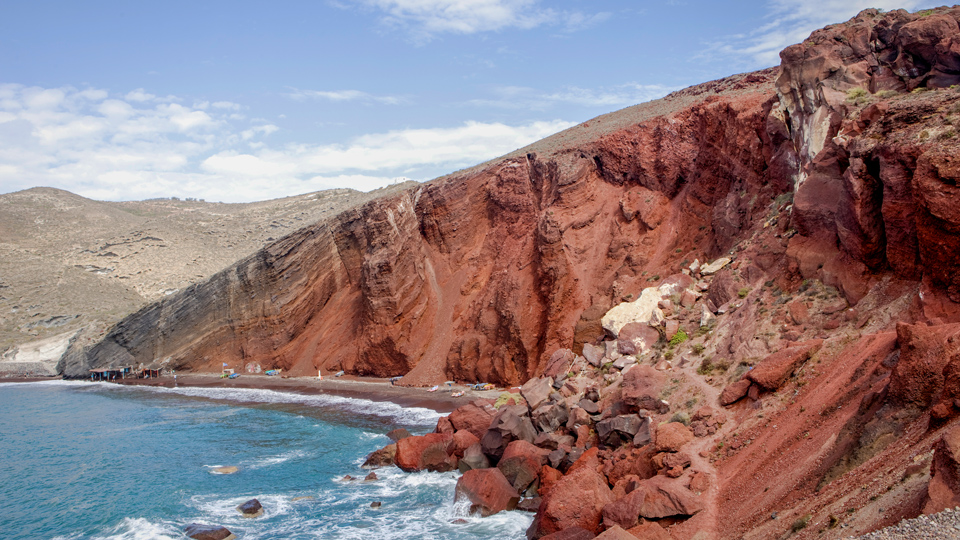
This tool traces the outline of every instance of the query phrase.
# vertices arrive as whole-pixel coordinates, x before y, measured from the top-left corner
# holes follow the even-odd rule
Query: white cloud
[[[479,163],[506,153],[574,125],[569,121],[538,122],[516,127],[498,123],[469,122],[453,128],[419,129],[400,130],[358,137],[349,144],[319,145],[292,145],[279,149],[265,149],[253,154],[240,154],[231,150],[208,157],[200,167],[208,173],[257,177],[293,175],[300,177],[333,176],[363,172],[381,173],[377,178],[393,178],[384,172],[413,172],[441,167],[450,170]]]
[[[390,105],[400,104],[404,101],[403,98],[395,96],[377,96],[362,91],[356,90],[322,91],[296,89],[294,88],[285,96],[298,101],[302,101],[308,99],[315,99],[336,102],[344,102],[353,101],[370,103],[371,102]]]
[[[495,96],[493,99],[478,99],[469,101],[469,105],[529,110],[546,110],[561,104],[589,107],[600,107],[604,108],[629,106],[659,98],[679,88],[660,85],[644,85],[636,83],[628,83],[621,85],[589,89],[577,87],[567,87],[559,91],[545,92],[526,87],[507,86],[495,88],[493,92]]]
[[[262,119],[232,120],[240,106],[223,102],[186,106],[175,96],[158,98],[142,89],[124,94],[68,87],[51,89],[0,84],[0,185],[5,192],[37,186],[54,186],[96,199],[126,200],[173,196],[232,202],[272,199],[336,186],[365,190],[386,186],[404,177],[422,180],[491,159],[573,125],[565,121],[537,122],[516,126],[497,123],[468,122],[454,127],[397,130],[360,136],[341,144],[269,144],[266,138],[281,128]]]
[[[864,9],[873,8],[888,10],[901,8],[911,10],[938,5],[927,0],[828,0],[817,2],[810,2],[806,0],[771,0],[767,5],[766,24],[747,35],[733,36],[712,45],[706,54],[711,55],[738,56],[743,58],[744,63],[752,67],[765,67],[779,64],[779,52],[788,46],[799,43],[808,37],[813,31],[828,25],[848,20]]]
[[[353,2],[382,11],[381,22],[387,26],[409,30],[413,38],[419,41],[427,41],[438,34],[471,34],[508,29],[531,29],[543,25],[560,26],[571,32],[604,21],[610,13],[587,14],[577,11],[560,11],[540,6],[540,0],[355,0]]]

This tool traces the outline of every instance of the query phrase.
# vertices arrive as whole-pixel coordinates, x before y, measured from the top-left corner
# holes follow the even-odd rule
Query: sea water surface
[[[0,384],[0,537],[7,539],[150,539],[183,538],[183,526],[193,522],[224,525],[242,539],[282,539],[293,538],[364,539],[437,538],[441,539],[522,538],[533,516],[515,510],[487,518],[466,516],[466,508],[452,504],[457,473],[405,473],[393,467],[376,470],[379,481],[362,482],[368,471],[359,468],[368,453],[391,442],[382,434],[401,426],[416,434],[430,432],[439,416],[435,411],[330,395],[310,396],[255,389],[165,388],[130,387],[101,383],[53,381],[49,382]],[[235,506],[255,497],[263,504],[265,514],[256,520],[241,517]],[[239,473],[225,475],[211,474],[212,467],[239,466]],[[380,510],[369,507],[373,501],[383,502]],[[360,479],[344,482],[347,473]]]

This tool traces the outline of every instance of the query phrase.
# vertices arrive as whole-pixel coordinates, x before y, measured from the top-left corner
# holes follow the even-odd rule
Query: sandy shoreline
[[[314,377],[298,377],[284,378],[273,376],[244,374],[235,379],[221,379],[218,374],[177,373],[176,386],[185,387],[236,388],[254,388],[309,395],[328,393],[340,396],[383,402],[392,402],[404,407],[424,407],[446,414],[460,406],[479,398],[496,398],[501,391],[474,391],[463,385],[442,386],[435,392],[429,392],[426,388],[394,386],[386,379],[362,378],[345,376],[340,378],[326,377],[321,381]],[[174,376],[165,376],[152,379],[125,379],[115,383],[133,386],[153,386],[174,387]],[[0,384],[57,380],[53,378],[0,378]],[[464,395],[459,397],[450,396],[453,391],[464,391]]]

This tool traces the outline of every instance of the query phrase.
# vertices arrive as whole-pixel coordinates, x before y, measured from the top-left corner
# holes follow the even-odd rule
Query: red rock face
[[[920,281],[960,302],[960,275],[954,267],[960,243],[956,140],[941,121],[960,96],[943,90],[860,103],[846,95],[852,89],[905,91],[949,86],[955,80],[957,9],[924,16],[898,11],[883,13],[868,10],[849,22],[816,32],[806,41],[783,51],[781,68],[705,83],[660,100],[601,117],[485,165],[423,184],[405,193],[380,199],[289,235],[202,284],[145,309],[123,321],[91,349],[69,357],[67,375],[84,376],[91,365],[148,363],[169,358],[168,367],[206,371],[256,364],[298,376],[339,370],[373,376],[405,375],[402,384],[433,384],[449,379],[516,385],[544,372],[552,354],[563,348],[578,353],[584,344],[603,338],[598,319],[614,304],[639,294],[653,276],[678,273],[682,262],[713,258],[773,222],[790,237],[786,252],[758,252],[755,271],[820,279],[856,303],[885,275]],[[719,301],[735,296],[724,272],[709,293]]]

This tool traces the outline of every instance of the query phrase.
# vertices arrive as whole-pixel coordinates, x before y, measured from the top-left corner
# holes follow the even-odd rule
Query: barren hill
[[[135,202],[106,202],[90,200],[62,190],[40,187],[0,196],[0,351],[18,344],[84,328],[83,342],[88,344],[116,322],[145,305],[205,279],[285,234],[402,187],[397,186],[371,193],[348,190],[331,190],[244,205],[163,199]]]

